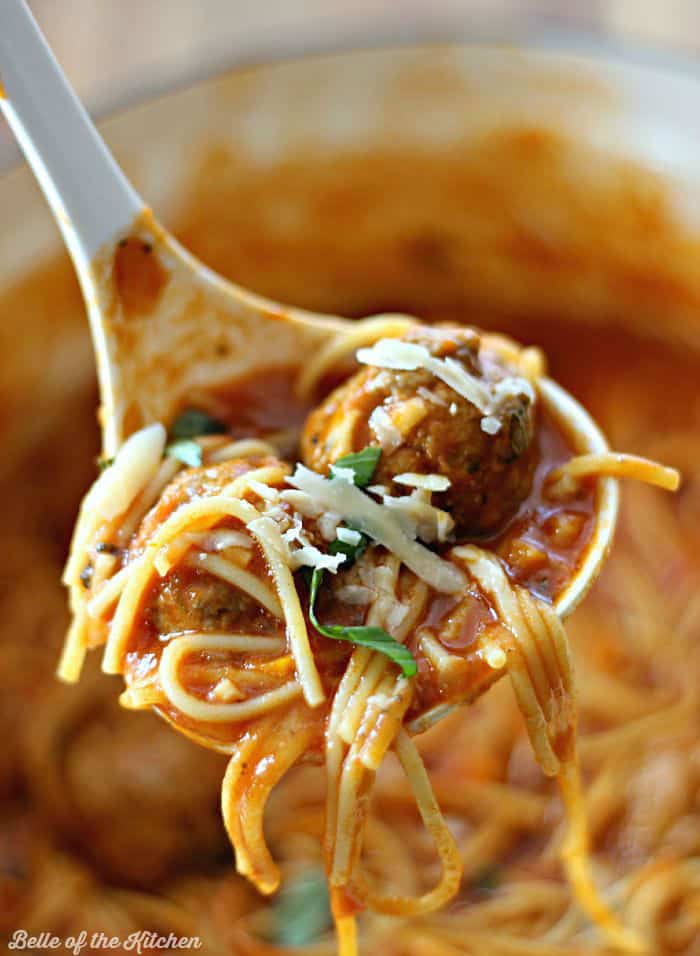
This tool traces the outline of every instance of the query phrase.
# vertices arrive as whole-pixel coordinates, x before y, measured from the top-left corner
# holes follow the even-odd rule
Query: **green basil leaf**
[[[204,411],[194,408],[188,408],[182,412],[171,426],[169,430],[170,437],[176,439],[190,439],[201,435],[225,433],[227,426]]]
[[[273,941],[282,945],[299,947],[308,945],[332,927],[332,920],[326,876],[321,869],[316,867],[310,867],[290,884],[282,888],[271,908],[272,924],[270,937]]]
[[[166,446],[165,452],[166,456],[176,459],[191,467],[199,467],[202,463],[202,448],[193,440],[186,439],[173,442]]]
[[[349,454],[340,458],[333,464],[337,467],[351,469],[354,473],[354,484],[360,488],[364,488],[371,482],[381,454],[381,447],[368,446],[357,453]]]
[[[100,473],[104,472],[108,468],[114,463],[114,457],[106,458],[97,458],[97,466]]]
[[[316,568],[311,578],[309,615],[312,623],[318,632],[329,638],[347,641],[354,644],[364,646],[382,653],[399,666],[406,677],[416,676],[417,671],[417,664],[409,650],[381,628],[374,626],[357,626],[321,625],[316,618],[315,609],[315,603],[319,587],[323,577],[323,570]]]

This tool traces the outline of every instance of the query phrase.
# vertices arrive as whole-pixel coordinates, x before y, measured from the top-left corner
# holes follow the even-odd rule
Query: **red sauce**
[[[441,642],[449,651],[464,651],[473,645],[486,625],[495,623],[495,613],[483,596],[476,592],[470,592],[471,600],[468,604],[466,612],[460,615],[454,627],[450,627],[451,621],[449,616],[440,624]]]
[[[299,370],[290,368],[270,368],[237,382],[233,385],[215,392],[216,399],[227,412],[222,418],[234,438],[256,437],[290,429],[300,430],[311,408],[311,404],[300,400],[295,390]]]
[[[135,237],[129,237],[119,242],[114,257],[114,278],[116,290],[126,317],[147,315],[155,308],[167,279],[166,273],[149,243]]]
[[[506,529],[487,543],[503,560],[512,581],[525,587],[542,599],[551,602],[555,600],[583,561],[594,527],[595,482],[585,482],[574,500],[554,501],[547,496],[546,485],[550,471],[576,454],[568,438],[545,411],[540,407],[536,432],[538,459],[530,493]]]

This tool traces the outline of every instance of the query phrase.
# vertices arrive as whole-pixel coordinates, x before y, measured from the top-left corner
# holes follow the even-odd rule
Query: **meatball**
[[[311,413],[305,425],[301,449],[306,465],[324,474],[337,458],[371,445],[383,447],[373,481],[390,487],[395,476],[406,473],[438,474],[450,480],[449,489],[434,496],[433,503],[451,513],[459,536],[494,534],[503,528],[529,493],[534,469],[534,415],[531,386],[522,379],[522,386],[503,391],[496,407],[488,415],[426,367],[407,371],[365,365],[332,393]],[[487,387],[518,374],[493,351],[485,349],[478,333],[470,329],[422,328],[407,333],[401,340],[425,347],[433,358],[452,360]]]
[[[201,467],[187,468],[169,483],[154,506],[145,517],[132,543],[131,550],[133,554],[138,554],[162,525],[180,505],[205,497],[209,497],[218,493],[229,483],[255,469],[278,465],[285,467],[282,462],[270,455],[250,458],[238,458],[214,465],[208,465]]]
[[[266,617],[255,600],[235,586],[202,570],[181,566],[172,570],[157,583],[144,607],[144,615],[158,634],[169,634],[186,631],[233,631],[242,626],[253,625],[264,629]],[[154,508],[146,515],[132,543],[131,552],[137,555],[178,507],[185,503],[217,494],[227,485],[248,472],[260,468],[280,466],[288,470],[280,461],[270,456],[233,460],[217,464],[185,470],[167,486]]]
[[[210,575],[203,574],[183,576],[180,572],[173,572],[166,580],[157,593],[153,615],[154,624],[158,633],[165,634],[189,630],[214,630],[231,631],[245,614],[250,614],[256,603],[240,590]]]

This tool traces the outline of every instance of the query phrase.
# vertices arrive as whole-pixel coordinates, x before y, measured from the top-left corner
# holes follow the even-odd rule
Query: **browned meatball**
[[[256,601],[237,587],[200,569],[180,566],[168,573],[152,591],[144,607],[144,616],[161,635],[187,631],[232,631],[243,626],[254,626],[257,630],[266,628],[267,617]],[[185,470],[167,486],[157,503],[145,517],[132,544],[132,553],[138,553],[176,509],[187,502],[215,495],[231,482],[252,470],[282,464],[278,459],[266,456],[247,459],[237,459],[217,464]]]
[[[255,602],[240,590],[210,575],[200,573],[185,575],[175,572],[168,576],[164,584],[157,592],[153,614],[154,623],[157,631],[162,634],[191,630],[233,630],[242,617],[254,610]]]
[[[434,503],[452,514],[458,535],[484,535],[499,531],[512,517],[530,490],[534,467],[533,410],[528,388],[501,401],[490,417],[426,368],[409,371],[393,370],[366,365],[333,392],[308,417],[302,440],[302,453],[306,465],[324,474],[337,458],[371,445],[384,448],[373,479],[375,483],[391,486],[392,478],[403,473],[438,474],[450,479],[450,488],[434,496]],[[410,331],[402,340],[425,346],[434,358],[452,358],[482,383],[491,384],[514,374],[493,351],[484,350],[479,334],[470,329],[429,328]]]
[[[131,547],[133,553],[138,553],[179,506],[197,499],[214,495],[221,491],[226,485],[254,469],[283,464],[277,459],[270,456],[238,458],[211,466],[187,468],[169,483],[154,506],[143,519]]]

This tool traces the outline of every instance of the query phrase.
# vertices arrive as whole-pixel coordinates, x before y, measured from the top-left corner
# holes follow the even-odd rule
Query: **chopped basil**
[[[191,439],[201,435],[210,434],[218,434],[226,432],[226,425],[202,410],[194,408],[188,408],[182,412],[171,426],[169,430],[170,437],[174,439]]]
[[[329,638],[347,641],[351,643],[364,646],[382,653],[399,666],[406,677],[416,676],[418,665],[408,649],[380,627],[372,626],[357,626],[323,625],[318,622],[315,612],[315,603],[318,590],[323,577],[323,569],[316,568],[311,576],[309,615],[312,623],[318,632]]]
[[[210,416],[207,412],[194,408],[188,408],[180,414],[170,428],[169,433],[170,438],[175,440],[166,446],[165,455],[177,459],[191,467],[202,466],[202,449],[193,439],[202,435],[223,433],[227,430],[225,424]]]
[[[97,458],[97,466],[100,473],[104,471],[114,463],[114,457],[108,458]]]
[[[307,946],[332,927],[332,919],[326,878],[322,870],[315,867],[309,867],[288,886],[282,888],[271,908],[272,924],[271,938],[274,942],[286,946]]]
[[[409,650],[381,628],[374,626],[357,626],[321,625],[316,618],[315,609],[316,596],[323,577],[323,569],[315,568],[310,577],[310,598],[309,615],[312,623],[318,632],[330,638],[368,647],[385,655],[400,667],[406,677],[413,677],[417,672],[417,665]],[[341,457],[333,464],[338,468],[352,469],[354,485],[362,489],[371,482],[381,454],[381,448],[368,446],[359,452]],[[340,567],[348,567],[366,550],[370,540],[360,532],[361,538],[357,544],[351,544],[337,540],[331,543],[328,550],[330,554],[344,554],[347,558]]]
[[[360,488],[364,488],[371,482],[381,454],[381,448],[368,446],[357,453],[349,454],[340,458],[333,465],[337,467],[349,469],[354,472],[354,484]]]
[[[166,456],[176,459],[191,467],[199,467],[202,463],[202,449],[196,442],[190,439],[183,439],[171,443],[166,446],[165,452]]]

